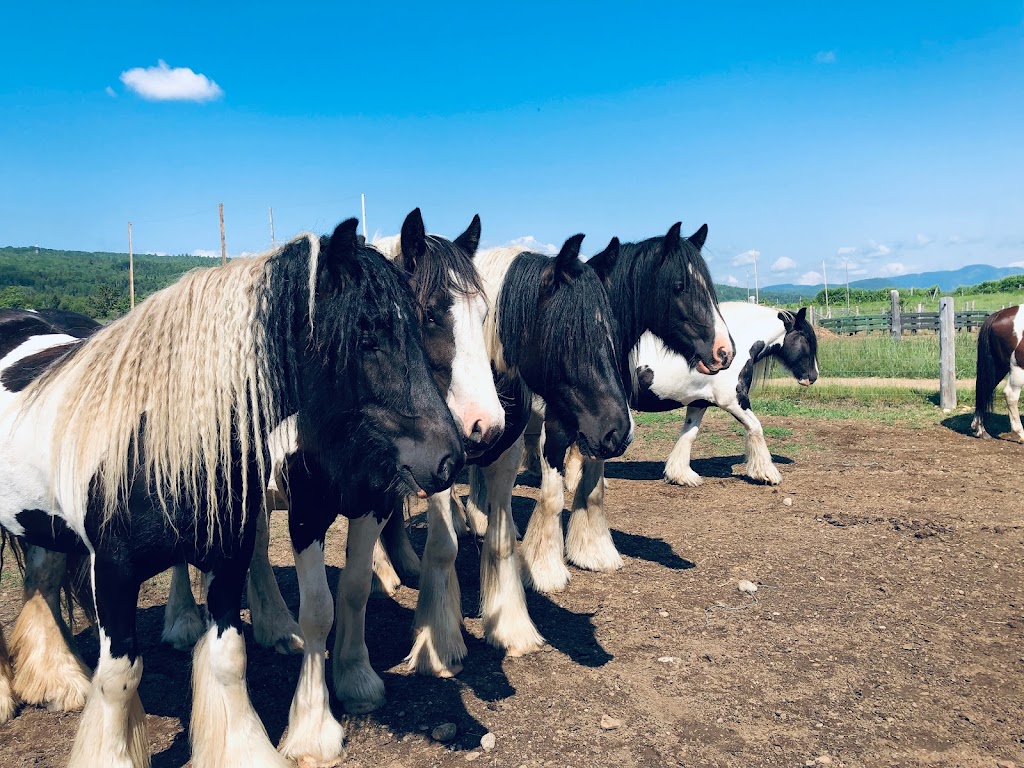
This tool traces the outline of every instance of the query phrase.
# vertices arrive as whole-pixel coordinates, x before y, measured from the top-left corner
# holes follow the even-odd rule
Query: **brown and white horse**
[[[992,313],[985,321],[979,334],[977,359],[976,404],[972,426],[975,436],[982,438],[991,437],[986,430],[984,420],[986,413],[991,410],[994,390],[1004,377],[1008,377],[1004,392],[1012,432],[1024,443],[1024,433],[1018,407],[1021,391],[1024,386],[1024,313],[1018,305]]]

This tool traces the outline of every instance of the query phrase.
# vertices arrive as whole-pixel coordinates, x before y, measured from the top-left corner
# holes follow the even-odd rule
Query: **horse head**
[[[592,257],[588,263],[599,275],[608,289],[620,326],[620,355],[627,355],[645,331],[650,331],[661,338],[670,350],[683,356],[702,373],[711,374],[730,366],[735,354],[734,344],[719,310],[715,288],[701,251],[707,235],[707,225],[702,225],[689,239],[680,236],[681,223],[675,223],[664,236],[619,246],[616,239],[605,251]],[[625,358],[621,358],[622,371],[629,370]]]
[[[309,349],[299,359],[303,405],[299,412],[299,442],[304,451],[320,452],[335,484],[343,488],[350,470],[358,465],[361,477],[372,487],[395,489],[403,493],[424,496],[451,486],[464,461],[461,438],[428,367],[415,302],[403,272],[356,236],[356,219],[341,222],[329,238],[322,238]]]
[[[808,386],[814,383],[818,378],[817,351],[817,339],[813,328],[806,318],[807,309],[802,307],[794,314],[780,311],[779,318],[785,326],[785,336],[780,350],[777,354],[787,368],[801,385]]]
[[[415,297],[423,334],[423,342],[428,364],[462,435],[464,448],[469,455],[477,455],[493,445],[504,430],[505,414],[495,390],[484,334],[484,323],[488,310],[488,303],[473,260],[480,240],[480,218],[475,216],[466,231],[453,241],[426,233],[419,208],[410,213],[403,224],[400,237],[400,252],[395,260],[407,271]]]
[[[622,455],[632,438],[632,422],[617,364],[615,320],[606,291],[594,272],[578,259],[583,234],[568,239],[554,259],[540,257],[536,254],[522,254],[539,273],[533,287],[536,303],[528,308],[519,328],[510,328],[504,305],[500,317],[503,347],[508,351],[513,334],[522,333],[516,367],[529,387],[544,399],[546,406],[545,423],[546,427],[545,456],[553,467],[562,468],[566,448],[576,442],[587,456],[605,459]]]

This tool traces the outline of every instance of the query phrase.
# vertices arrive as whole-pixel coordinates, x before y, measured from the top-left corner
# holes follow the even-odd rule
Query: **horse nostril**
[[[722,347],[718,350],[717,357],[718,359],[723,365],[728,363],[729,359],[729,353],[726,347]]]
[[[603,445],[610,449],[614,449],[617,445],[617,439],[618,433],[616,429],[612,429],[603,437]]]
[[[474,423],[469,437],[475,441],[473,442],[480,442],[483,437],[484,432],[482,420],[478,419]]]
[[[447,454],[441,461],[438,466],[436,474],[439,480],[443,483],[448,483],[455,467],[455,461],[451,454]]]

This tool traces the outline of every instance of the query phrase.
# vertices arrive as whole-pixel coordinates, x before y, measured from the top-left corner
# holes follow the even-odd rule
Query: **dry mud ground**
[[[349,736],[347,766],[566,766],[801,766],[816,758],[841,766],[995,766],[999,760],[1024,764],[1024,512],[1021,501],[1024,446],[1005,441],[978,441],[942,425],[911,429],[794,418],[767,419],[777,436],[768,438],[785,477],[780,489],[752,485],[741,478],[741,443],[724,414],[712,412],[698,446],[696,469],[708,479],[700,489],[671,488],[661,481],[661,463],[675,434],[663,425],[645,426],[625,457],[608,465],[608,510],[625,567],[613,575],[574,571],[569,591],[551,597],[529,594],[531,612],[550,646],[526,658],[510,658],[482,643],[479,619],[465,621],[470,655],[458,679],[438,680],[409,676],[403,668],[416,590],[371,604],[367,624],[371,659],[386,681],[389,702],[372,716],[342,717]],[[148,712],[155,766],[180,766],[187,761],[190,657],[158,644],[166,579],[144,587],[138,630],[146,665],[140,694]],[[0,767],[58,766],[66,760],[78,717],[26,707],[0,731]],[[253,700],[275,744],[283,732],[299,662],[250,645],[248,670]],[[464,613],[472,618],[478,603],[478,545],[464,540],[459,560]],[[296,609],[297,587],[281,518],[272,554],[286,596]],[[10,629],[21,590],[9,574],[3,586],[0,619]],[[516,520],[524,530],[536,491],[524,475],[515,497]],[[447,746],[431,741],[429,731],[445,721],[458,724],[458,737]],[[98,643],[80,622],[78,640],[87,661],[95,663]],[[341,564],[340,523],[330,546],[333,581]],[[761,583],[755,600],[737,591],[738,578]],[[480,753],[479,738],[489,730],[498,738],[493,753]],[[423,519],[414,517],[414,542],[423,546]],[[601,730],[602,714],[622,721],[615,730]],[[959,430],[968,416],[948,420]]]

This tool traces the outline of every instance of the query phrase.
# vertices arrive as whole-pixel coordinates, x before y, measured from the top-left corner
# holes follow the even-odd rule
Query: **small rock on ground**
[[[740,580],[737,584],[738,591],[749,594],[754,594],[758,589],[757,585],[748,580]]]
[[[481,736],[480,745],[485,752],[491,752],[496,746],[496,737],[493,733],[489,732]]]
[[[457,727],[455,723],[444,723],[434,728],[431,735],[434,740],[442,743],[451,741],[457,735]]]
[[[600,725],[601,729],[606,730],[613,730],[621,727],[623,721],[613,718],[606,714],[603,714],[601,718]]]

